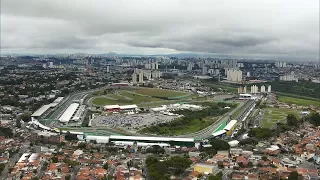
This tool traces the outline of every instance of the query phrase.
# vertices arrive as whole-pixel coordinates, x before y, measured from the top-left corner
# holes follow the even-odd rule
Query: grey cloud
[[[286,57],[290,58],[298,56],[302,59],[309,58],[318,59],[319,55],[319,0],[271,0],[267,1],[245,0],[241,1],[235,0],[222,1],[208,0],[138,0],[134,1],[128,0],[53,0],[1,0],[1,51],[13,51],[30,52],[34,51],[46,53],[52,51],[58,52],[59,50],[73,52],[81,51],[92,52],[145,53],[151,54],[173,52],[201,52],[235,54],[246,54],[254,56]]]

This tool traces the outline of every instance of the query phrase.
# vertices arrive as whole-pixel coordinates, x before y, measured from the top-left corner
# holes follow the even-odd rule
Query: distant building
[[[111,72],[110,71],[110,66],[107,66],[107,73]]]
[[[54,68],[54,66],[53,62],[49,62],[49,68]]]
[[[206,66],[203,66],[202,71],[202,75],[207,75],[208,71]]]

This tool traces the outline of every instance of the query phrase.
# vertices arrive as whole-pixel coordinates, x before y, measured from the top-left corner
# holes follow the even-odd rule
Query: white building
[[[132,75],[132,83],[136,84],[137,82],[137,75],[138,74],[134,73]]]
[[[49,68],[54,68],[54,66],[53,62],[49,62]]]
[[[139,75],[139,83],[143,83],[144,82],[143,79],[144,75],[143,77],[143,72],[140,72]]]
[[[271,93],[271,85],[268,85],[268,93]]]
[[[261,91],[259,92],[263,93],[266,92],[265,86],[263,84],[261,87]]]
[[[110,71],[110,66],[107,66],[107,73],[111,72]]]

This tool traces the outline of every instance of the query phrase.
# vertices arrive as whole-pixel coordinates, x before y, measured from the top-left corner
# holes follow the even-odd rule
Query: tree
[[[316,126],[320,126],[320,114],[318,113],[311,113],[310,115],[305,118],[312,124]]]
[[[66,177],[65,175],[65,180],[70,180],[71,179],[71,175],[67,175]]]
[[[295,115],[291,114],[288,114],[286,120],[287,118],[287,123],[289,126],[296,127],[299,125],[299,122]]]
[[[108,170],[108,163],[105,163],[103,166],[104,169],[107,170]]]
[[[82,149],[86,149],[87,146],[86,143],[79,143],[78,146],[78,148]]]
[[[299,175],[297,171],[293,171],[293,173],[292,171],[288,177],[288,180],[299,180]]]
[[[19,118],[25,122],[27,122],[31,121],[31,114],[29,113],[23,113],[22,116],[21,114]]]
[[[221,171],[215,175],[213,175],[209,176],[209,179],[207,180],[222,180],[223,173]]]
[[[58,163],[58,158],[55,156],[51,158],[52,163]]]
[[[5,164],[0,164],[0,175],[1,173],[4,169],[5,168]]]
[[[225,141],[220,139],[213,139],[215,140],[211,140],[210,143],[214,149],[218,151],[221,150],[229,150],[230,148],[230,144],[229,146],[228,142]]]
[[[17,128],[21,128],[21,122],[19,118],[17,118],[16,121],[16,126]]]
[[[268,157],[264,156],[263,155],[261,159],[264,161],[268,161]]]

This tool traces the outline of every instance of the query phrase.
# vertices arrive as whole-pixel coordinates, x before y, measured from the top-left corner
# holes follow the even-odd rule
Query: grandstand
[[[122,141],[127,142],[134,142],[134,141],[142,143],[162,143],[173,144],[179,146],[193,147],[195,146],[195,142],[193,138],[178,138],[160,137],[154,137],[136,136],[123,136],[111,135],[110,137],[110,141],[113,142],[118,142]]]
[[[81,105],[75,114],[72,119],[73,121],[77,121],[81,119],[81,115],[82,115],[84,111],[86,106],[85,105]]]
[[[226,135],[230,135],[232,130],[233,130],[236,124],[237,124],[237,120],[231,120],[226,126],[224,129],[226,131]]]
[[[59,121],[63,123],[68,123],[75,112],[79,106],[79,103],[72,103],[64,112],[61,116],[60,115]]]
[[[48,109],[52,106],[48,105],[44,105],[36,111],[31,115],[31,117],[38,118],[43,115],[47,110],[48,112]]]

